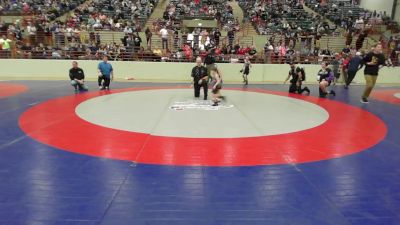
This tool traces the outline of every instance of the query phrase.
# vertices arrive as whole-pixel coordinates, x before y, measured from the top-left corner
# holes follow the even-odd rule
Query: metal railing
[[[91,43],[87,33],[82,33],[78,40],[74,38],[63,35],[62,38],[56,37],[54,33],[46,35],[27,36],[24,40],[20,41],[16,40],[12,35],[7,36],[12,40],[10,50],[0,50],[0,58],[19,58],[42,59],[70,59],[95,60],[100,59],[102,55],[101,51],[88,51],[87,43]],[[182,51],[182,39],[180,39],[179,45],[175,46],[172,35],[169,40],[169,51],[162,49],[161,39],[157,36],[153,36],[152,42],[152,48],[147,48],[146,44],[144,44],[147,40],[143,40],[142,48],[125,48],[127,50],[109,54],[116,60],[127,61],[135,60],[150,61],[186,61],[193,62],[196,56],[193,51],[188,58]],[[293,61],[299,63],[310,63],[315,64],[325,60],[330,61],[329,57],[322,58],[311,54],[313,46],[308,46],[304,53],[304,47],[300,40],[298,40],[295,49],[295,54],[291,56],[284,56],[277,54],[272,50],[265,54],[263,49],[257,49],[258,53],[252,57],[253,63],[271,63],[278,64]],[[324,41],[321,45],[321,49],[328,45],[331,49],[337,48],[339,53],[344,46],[345,39],[336,39],[339,37],[325,37]],[[101,35],[101,42],[103,46],[115,42],[120,46],[120,37],[121,33],[109,32],[109,36]],[[217,56],[217,61],[224,63],[234,61],[240,61],[246,56],[237,54],[221,54]],[[245,37],[237,37],[232,44],[240,44],[241,47],[246,47],[254,45],[253,37],[243,36]],[[82,51],[77,51],[65,50],[65,46],[75,42]],[[220,37],[220,47],[228,45],[229,41],[227,37]],[[365,40],[363,48],[367,51],[372,47],[368,40]],[[387,58],[392,51],[384,45],[384,52]],[[391,58],[392,62],[397,65],[398,59],[398,54]],[[96,39],[91,42],[97,43]],[[48,50],[53,48],[59,50]],[[153,51],[159,52],[155,55]],[[4,31],[2,34],[7,35]]]
[[[36,49],[26,50],[17,48],[10,51],[0,50],[0,58],[32,59],[50,59],[55,60],[59,59],[76,60],[101,60],[105,53],[101,51],[94,52],[90,51],[51,50]],[[184,51],[179,51],[179,53],[172,53],[165,51],[159,51],[155,53],[151,51],[137,48],[132,51],[108,51],[107,54],[109,57],[110,61],[140,61],[163,62],[195,62],[196,57],[201,56],[203,59],[206,55],[205,51],[197,55],[192,52],[188,54]],[[334,56],[302,55],[301,53],[297,52],[291,55],[279,55],[271,51],[266,53],[262,52],[249,56],[252,63],[259,64],[285,64],[291,62],[302,64],[319,64],[324,61],[329,62],[334,59]],[[221,53],[214,55],[217,63],[244,63],[244,58],[248,55],[240,54],[224,54]],[[397,64],[397,57],[396,59],[396,66]]]

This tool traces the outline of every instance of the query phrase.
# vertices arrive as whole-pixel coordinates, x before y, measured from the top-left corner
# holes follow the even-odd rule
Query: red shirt
[[[344,69],[347,69],[349,63],[351,59],[350,57],[346,59],[345,59],[342,64]]]

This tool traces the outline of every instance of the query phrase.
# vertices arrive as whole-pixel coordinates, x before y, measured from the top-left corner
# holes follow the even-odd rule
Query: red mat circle
[[[316,104],[328,111],[330,117],[325,123],[310,129],[286,134],[256,137],[238,138],[189,138],[154,136],[149,134],[124,131],[102,127],[88,122],[77,116],[75,112],[76,106],[89,99],[106,94],[154,89],[175,89],[180,87],[145,87],[119,90],[113,90],[108,93],[104,92],[93,92],[54,99],[35,106],[24,112],[19,121],[20,128],[34,139],[42,143],[67,151],[88,155],[113,159],[134,161],[138,163],[169,165],[204,166],[243,166],[300,163],[310,162],[341,157],[362,151],[376,144],[384,138],[387,132],[387,128],[383,121],[371,113],[362,109],[336,101],[308,96],[294,95],[281,92],[258,89],[247,89],[246,91],[292,97]],[[240,89],[229,89],[231,90],[244,91]]]
[[[398,98],[395,96],[394,95],[398,93],[400,93],[400,90],[398,89],[387,89],[383,90],[373,90],[371,97],[378,100],[392,104],[400,104],[400,98]]]
[[[4,98],[14,96],[18,94],[22,93],[28,90],[28,89],[25,85],[19,84],[8,83],[2,82],[4,83],[0,83],[0,98]]]

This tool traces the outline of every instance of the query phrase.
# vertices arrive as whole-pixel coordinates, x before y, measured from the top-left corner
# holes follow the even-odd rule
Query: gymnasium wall
[[[400,23],[400,1],[397,1],[395,8],[394,22],[395,21],[399,23]]]
[[[134,77],[137,81],[162,82],[190,82],[190,72],[195,63],[175,63],[153,62],[112,62],[112,63],[115,72],[116,80],[123,80],[127,77]],[[48,79],[69,80],[68,71],[71,67],[71,61],[67,60],[38,60],[6,59],[0,59],[0,80],[13,79]],[[285,79],[288,73],[289,65],[269,64],[256,64],[251,67],[250,81],[254,83],[261,83],[265,82],[278,83],[282,83]],[[240,83],[242,80],[239,70],[242,68],[242,64],[218,64],[218,68],[222,70],[224,82],[231,83]],[[389,68],[385,67],[380,71],[379,83],[400,84],[400,68]],[[84,70],[88,80],[94,80],[97,76],[97,67],[98,61],[78,61],[80,67]],[[308,82],[315,82],[315,78],[318,70],[320,69],[320,65],[305,65]],[[361,70],[354,81],[363,83],[364,79],[362,75]]]
[[[384,10],[389,17],[390,15],[391,17],[394,0],[361,0],[360,5],[361,7],[369,10],[372,11],[376,10],[379,14],[380,11],[384,12]]]

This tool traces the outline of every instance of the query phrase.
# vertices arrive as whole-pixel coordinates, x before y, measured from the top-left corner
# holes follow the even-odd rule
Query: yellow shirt
[[[5,50],[9,50],[10,48],[10,44],[11,40],[7,39],[0,39],[0,44],[2,45],[2,49]]]

